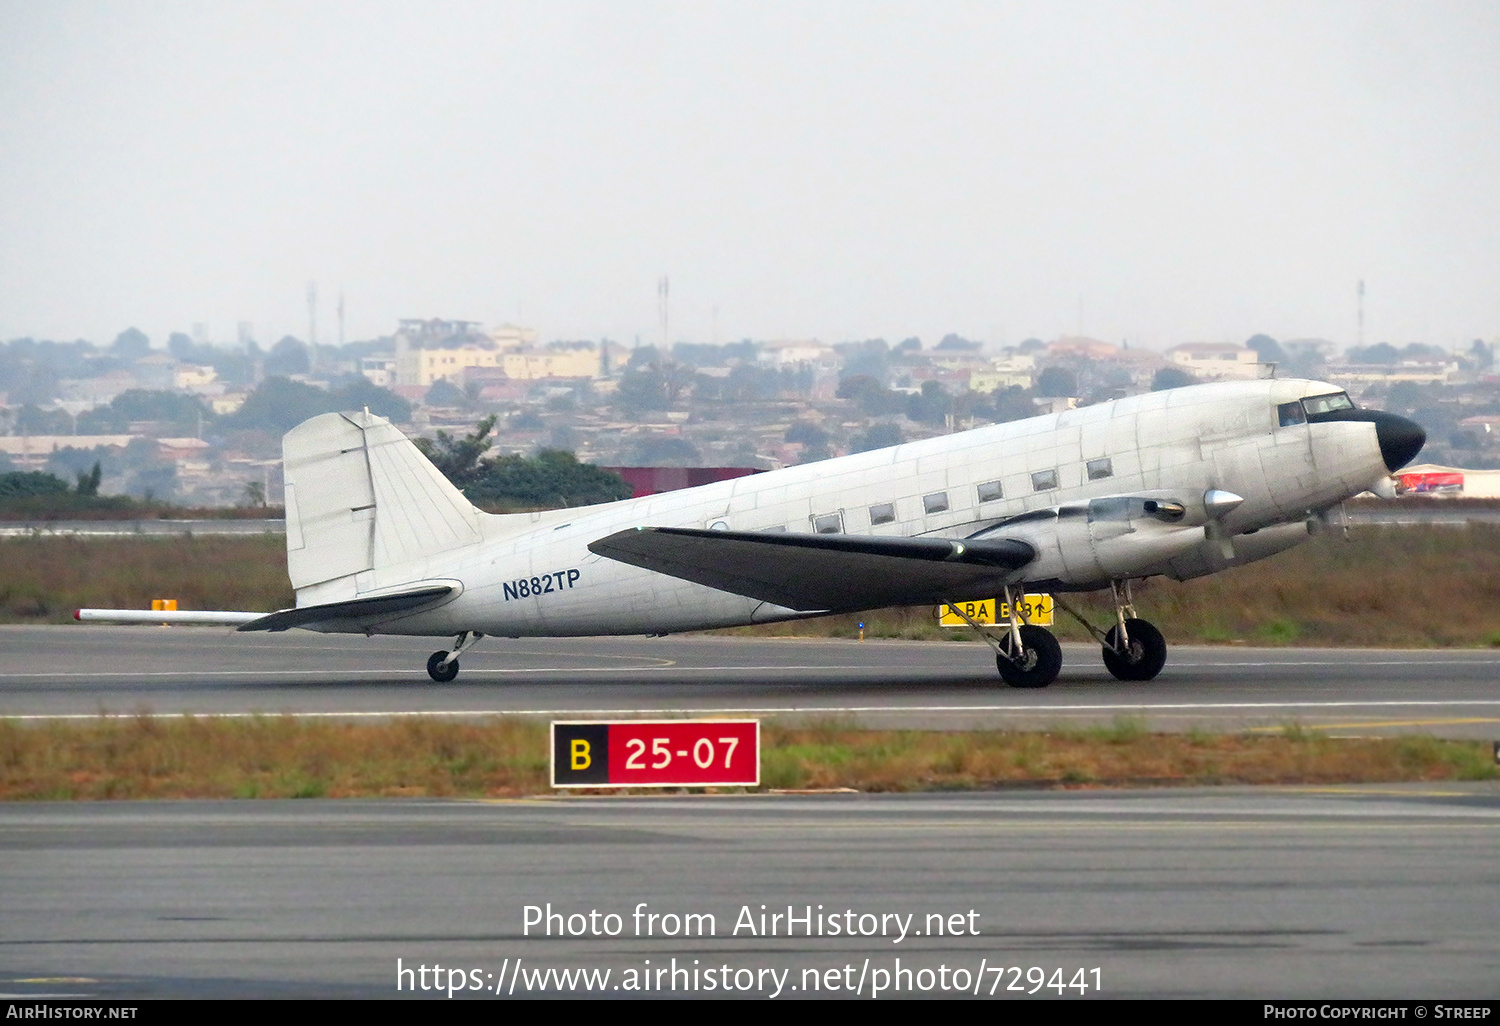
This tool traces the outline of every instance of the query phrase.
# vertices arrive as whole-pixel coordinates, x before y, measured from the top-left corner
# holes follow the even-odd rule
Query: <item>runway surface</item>
[[[966,978],[969,992],[1018,999],[1030,967],[1109,996],[1494,998],[1500,957],[1500,875],[1493,856],[1500,833],[1500,789],[1485,784],[1435,788],[1235,789],[1158,792],[562,800],[522,802],[338,801],[39,804],[0,806],[0,991],[6,995],[395,997],[398,967],[439,966],[504,997],[534,992],[533,970],[609,969],[606,994],[645,968],[682,968],[677,993],[690,986],[688,970],[724,967],[749,993],[768,997],[780,972],[783,998],[837,992],[899,982],[897,957],[911,987]],[[527,904],[567,915],[598,911],[597,928],[620,936],[563,936],[569,920],[556,920],[551,937],[523,934]],[[760,909],[823,914],[824,934],[760,935]],[[644,913],[713,915],[702,936],[683,937],[665,917],[639,936],[631,913],[644,901]],[[825,924],[834,916],[872,935],[830,936]]]
[[[734,712],[761,715],[838,716],[864,724],[958,729],[1112,721],[1119,716],[1142,716],[1152,729],[1277,729],[1293,721],[1349,735],[1414,731],[1454,737],[1500,738],[1500,650],[1352,650],[1174,646],[1162,676],[1148,684],[1123,684],[1106,673],[1094,646],[1065,645],[1062,677],[1046,690],[1014,690],[999,684],[989,649],[978,643],[761,639],[695,636],[654,639],[486,639],[461,657],[462,673],[452,684],[434,685],[423,670],[434,640],[348,636],[239,634],[221,629],[74,625],[0,627],[0,717],[92,717],[101,713],[212,714],[288,713],[348,717],[403,715],[636,715]]]

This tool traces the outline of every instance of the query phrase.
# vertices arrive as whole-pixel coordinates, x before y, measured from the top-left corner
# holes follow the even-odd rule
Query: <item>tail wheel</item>
[[[1130,645],[1122,652],[1117,644],[1119,627],[1113,627],[1106,633],[1106,643],[1102,650],[1104,664],[1117,679],[1128,681],[1150,681],[1159,674],[1166,661],[1167,645],[1163,636],[1150,622],[1132,617],[1124,622]]]
[[[1022,625],[1019,629],[1021,644],[1020,654],[1011,653],[1011,636],[1008,630],[999,641],[1004,653],[997,656],[997,667],[1002,678],[1009,686],[1019,688],[1042,688],[1050,684],[1059,674],[1062,662],[1061,646],[1049,630],[1033,625]]]
[[[449,682],[457,677],[459,670],[459,663],[456,658],[443,667],[442,662],[450,654],[445,651],[436,651],[430,656],[427,663],[427,671],[432,679],[436,682]]]

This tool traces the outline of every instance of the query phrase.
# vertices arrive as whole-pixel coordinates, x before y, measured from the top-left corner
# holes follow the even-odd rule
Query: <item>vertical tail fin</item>
[[[356,594],[354,574],[392,566],[479,541],[479,512],[389,420],[366,413],[330,413],[312,418],[287,433],[283,441],[287,525],[288,571],[294,589],[319,586],[319,601],[327,601],[332,593]],[[330,584],[347,578],[347,587]]]

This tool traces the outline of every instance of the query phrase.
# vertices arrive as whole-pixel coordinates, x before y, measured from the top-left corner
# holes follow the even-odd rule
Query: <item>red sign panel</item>
[[[1464,484],[1463,474],[1455,472],[1424,472],[1402,474],[1398,475],[1398,492],[1403,493],[1452,492],[1462,491]]]
[[[759,722],[754,720],[672,720],[668,721],[560,722],[552,723],[552,783],[554,787],[675,786],[757,786],[759,782]]]

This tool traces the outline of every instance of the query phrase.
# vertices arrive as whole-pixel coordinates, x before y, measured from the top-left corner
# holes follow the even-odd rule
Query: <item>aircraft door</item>
[[[1294,401],[1277,407],[1277,426],[1262,450],[1262,462],[1269,493],[1279,512],[1287,516],[1296,516],[1305,511],[1308,497],[1317,489],[1318,477],[1312,448],[1311,435],[1300,401]]]

